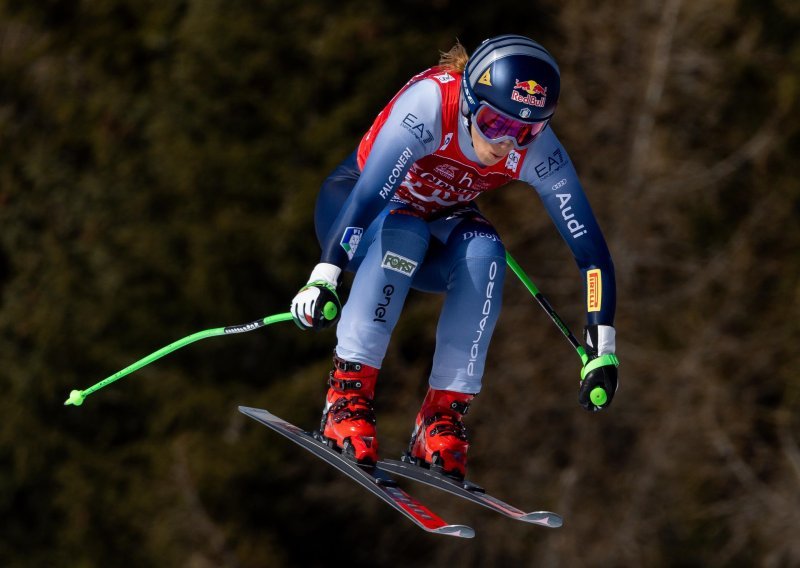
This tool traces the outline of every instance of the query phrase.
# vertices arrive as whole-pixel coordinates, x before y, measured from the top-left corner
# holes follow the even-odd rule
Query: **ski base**
[[[395,509],[424,530],[433,533],[464,538],[474,538],[475,531],[469,526],[448,524],[421,503],[397,486],[396,480],[380,467],[360,465],[348,459],[335,450],[314,438],[312,434],[297,427],[262,409],[239,406],[239,411],[287,438],[339,470]]]
[[[490,495],[480,486],[467,480],[459,481],[408,461],[401,461],[386,459],[378,462],[380,468],[394,474],[435,487],[488,508],[513,519],[550,528],[559,528],[564,524],[561,516],[555,513],[547,511],[524,512]],[[403,456],[409,460],[413,458]]]

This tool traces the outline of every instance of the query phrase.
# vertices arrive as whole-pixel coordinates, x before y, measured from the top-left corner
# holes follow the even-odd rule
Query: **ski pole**
[[[581,359],[584,371],[582,374],[582,380],[586,370],[586,366],[589,361],[589,357],[584,348],[574,335],[554,310],[547,299],[540,291],[507,250],[506,252],[506,260],[508,265],[523,284],[529,291],[574,348]],[[598,386],[591,391],[590,395],[590,399],[595,405],[600,406],[607,401],[607,394],[603,388]]]
[[[71,405],[80,406],[87,396],[108,385],[174,351],[196,341],[210,337],[249,332],[274,323],[291,320],[292,316],[290,311],[269,316],[263,319],[240,325],[235,325],[205,330],[193,334],[172,343],[156,351],[119,371],[85,390],[72,390],[64,405]]]

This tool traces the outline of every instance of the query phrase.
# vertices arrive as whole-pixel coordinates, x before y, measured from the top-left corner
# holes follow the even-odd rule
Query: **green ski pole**
[[[72,390],[64,405],[71,405],[80,406],[87,396],[157,360],[162,357],[174,351],[199,340],[211,337],[249,332],[271,324],[293,319],[291,313],[287,312],[266,317],[263,319],[240,325],[235,325],[205,330],[193,334],[172,343],[156,351],[90,387],[85,390]]]
[[[540,291],[507,250],[506,253],[506,260],[508,265],[531,294],[552,320],[575,349],[581,360],[582,364],[581,380],[591,368],[586,366],[589,362],[589,357],[584,348],[574,335],[554,310],[547,299]],[[604,405],[608,398],[607,394],[602,387],[595,387],[590,394],[590,400],[597,406]]]

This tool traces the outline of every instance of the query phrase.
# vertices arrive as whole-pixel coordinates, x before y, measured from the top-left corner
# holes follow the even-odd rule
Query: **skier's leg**
[[[444,289],[446,296],[437,328],[437,343],[429,382],[430,388],[416,420],[410,448],[412,458],[439,468],[455,477],[463,478],[466,468],[467,436],[461,418],[466,412],[473,397],[480,391],[488,346],[500,312],[505,269],[505,250],[494,228],[475,210],[464,210],[461,217],[456,216],[433,223],[431,229],[434,239],[422,273],[415,284],[424,289]]]
[[[349,361],[355,361],[379,368],[383,361],[391,334],[398,320],[413,279],[423,262],[428,246],[430,235],[427,222],[419,217],[411,209],[397,208],[390,211],[378,222],[382,221],[371,243],[362,243],[359,248],[366,247],[366,253],[357,270],[347,302],[343,308],[337,331],[338,344],[336,350],[338,356]]]
[[[327,392],[318,435],[329,444],[342,450],[345,455],[361,463],[375,463],[378,459],[378,447],[375,427],[376,421],[372,404],[379,370],[362,362],[343,359],[334,354],[333,367],[329,374]],[[322,244],[339,212],[349,196],[360,175],[354,152],[344,160],[323,183],[317,198],[315,213],[315,227],[318,240]],[[355,249],[346,268],[351,271],[355,271],[363,259],[369,243],[382,225],[382,218],[375,221],[362,238],[365,246]]]
[[[372,403],[378,371],[382,363],[391,334],[397,322],[413,278],[425,256],[430,236],[426,222],[411,211],[402,207],[390,206],[368,229],[351,262],[357,269],[348,299],[337,327],[338,342],[321,427],[324,436],[359,462],[375,462],[378,458],[378,447]]]
[[[431,223],[432,240],[424,265],[414,283],[415,288],[429,291],[444,292],[446,296],[437,327],[436,346],[430,380],[431,388],[476,394],[480,391],[488,347],[500,312],[505,271],[505,249],[494,227],[474,209],[465,209],[461,214]]]

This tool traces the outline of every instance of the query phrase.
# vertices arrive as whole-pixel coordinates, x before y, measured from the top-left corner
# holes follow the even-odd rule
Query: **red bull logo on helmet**
[[[544,107],[546,101],[547,89],[546,87],[533,80],[522,81],[516,80],[511,93],[511,99],[516,102],[541,108]],[[527,94],[523,96],[517,91],[520,90]]]

